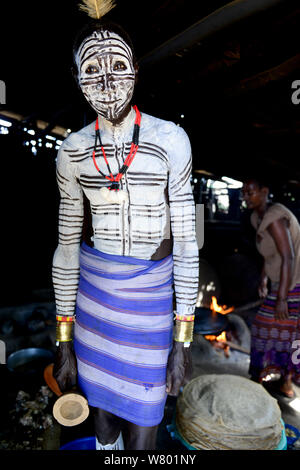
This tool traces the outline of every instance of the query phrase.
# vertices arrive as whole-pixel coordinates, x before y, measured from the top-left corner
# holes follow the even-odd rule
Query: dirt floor
[[[12,450],[16,449],[57,450],[65,444],[74,440],[85,437],[93,436],[93,421],[91,416],[82,424],[72,428],[61,426],[56,422],[52,415],[52,408],[56,397],[46,385],[41,374],[34,384],[14,380],[4,364],[0,366],[1,383],[6,385],[1,389],[0,403],[5,404],[0,410],[0,449]],[[196,335],[192,346],[193,368],[192,379],[203,374],[229,374],[238,375],[248,378],[249,354],[232,349],[227,358],[222,350],[216,350],[200,335]],[[186,451],[186,449],[179,441],[172,438],[170,427],[175,414],[177,398],[168,397],[165,408],[164,418],[159,427],[157,441],[157,450],[167,450]],[[300,388],[294,385],[296,396],[292,400],[279,395],[266,384],[267,391],[277,400],[282,413],[282,418],[285,423],[291,425],[300,430]],[[245,350],[250,350],[250,332],[249,327],[256,311],[251,311],[239,316],[232,316],[232,320],[243,332],[240,341]],[[49,343],[53,345],[54,328],[49,331],[51,337]],[[300,442],[295,444],[292,450],[300,450]]]

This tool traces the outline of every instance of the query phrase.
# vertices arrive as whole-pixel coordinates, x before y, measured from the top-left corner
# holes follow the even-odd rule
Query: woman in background
[[[243,185],[243,197],[249,209],[253,210],[251,217],[251,222],[256,231],[256,247],[264,259],[264,263],[259,290],[260,297],[265,299],[256,316],[252,325],[251,336],[251,352],[249,372],[253,380],[260,382],[270,374],[280,374],[280,379],[277,383],[279,392],[291,399],[294,395],[292,380],[295,384],[300,385],[300,362],[295,351],[297,347],[296,339],[300,341],[300,227],[297,219],[290,210],[280,203],[272,203],[269,199],[269,186],[256,179],[249,179]],[[271,285],[269,294],[267,287],[269,278]]]

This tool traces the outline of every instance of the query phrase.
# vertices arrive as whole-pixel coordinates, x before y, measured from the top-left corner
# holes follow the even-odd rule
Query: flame
[[[219,336],[211,335],[205,335],[205,338],[210,341],[225,342],[227,341],[226,334],[226,333],[224,330]]]
[[[228,358],[230,355],[230,349],[228,343],[227,345],[227,340],[225,331],[223,331],[219,336],[209,335],[205,335],[205,338],[210,341],[213,346],[224,351],[225,356]]]
[[[223,331],[216,339],[217,341],[226,342],[226,340],[227,340],[225,331]]]
[[[217,300],[215,296],[212,296],[212,301],[210,305],[210,309],[215,312],[217,312],[225,315],[233,311],[234,309],[234,307],[227,308],[226,304],[222,306],[218,305]]]

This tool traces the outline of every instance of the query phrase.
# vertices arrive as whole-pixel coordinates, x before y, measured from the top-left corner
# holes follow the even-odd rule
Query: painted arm
[[[52,275],[54,289],[57,314],[73,315],[74,313],[79,279],[79,255],[83,221],[83,197],[81,188],[77,180],[76,173],[76,169],[69,156],[64,142],[60,148],[57,159],[57,181],[60,193],[59,220],[58,226],[59,236],[59,242],[53,258]],[[70,390],[76,385],[77,365],[75,356],[73,350],[72,341],[69,342],[60,342],[56,350],[56,354],[54,364],[53,375],[57,382],[62,392]]]
[[[198,292],[199,266],[199,252],[196,237],[195,205],[190,181],[190,177],[192,168],[192,160],[191,149],[188,137],[182,128],[178,128],[177,142],[174,138],[173,145],[173,157],[170,163],[169,180],[169,193],[170,215],[171,228],[173,237],[174,280],[176,303],[176,311],[180,314],[193,314],[195,309]]]
[[[76,177],[76,170],[63,144],[58,152],[57,163],[57,182],[61,196],[59,210],[59,220],[58,224],[59,242],[53,258],[52,275],[55,297],[57,314],[73,315],[74,313],[79,277],[79,255],[83,221],[83,197],[81,188]]]
[[[177,138],[172,139],[173,145],[172,159],[170,163],[169,180],[169,195],[171,228],[173,236],[174,282],[177,313],[183,314],[194,314],[198,292],[199,266],[199,252],[196,239],[195,220],[195,207],[190,180],[192,164],[191,150],[189,140],[183,129],[177,128]],[[167,372],[167,383],[166,392],[175,397],[179,394],[180,388],[190,377],[192,369],[192,361],[190,348],[184,348],[183,343],[174,341],[172,350],[169,356]]]
[[[287,297],[291,281],[294,264],[294,251],[289,231],[285,219],[280,219],[271,223],[268,227],[268,231],[273,238],[282,260],[281,265],[280,279],[275,312],[275,318],[280,319],[284,319],[288,318],[288,312]]]

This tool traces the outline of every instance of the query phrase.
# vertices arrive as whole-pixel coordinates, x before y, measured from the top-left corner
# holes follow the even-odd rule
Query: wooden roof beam
[[[178,53],[183,50],[221,30],[253,15],[282,3],[285,0],[234,0],[213,12],[204,18],[194,24],[187,29],[170,39],[141,58],[139,62],[140,67],[147,67],[171,55]]]
[[[238,96],[244,93],[261,88],[267,85],[268,83],[280,80],[287,77],[297,70],[300,70],[300,54],[297,54],[280,64],[276,66],[246,79],[241,80],[239,84],[235,87],[224,90],[224,95],[227,97],[233,97]]]

